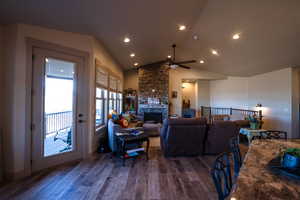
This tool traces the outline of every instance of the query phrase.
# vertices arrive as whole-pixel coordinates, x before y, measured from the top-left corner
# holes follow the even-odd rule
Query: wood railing
[[[243,109],[229,108],[213,107],[209,107],[201,106],[200,112],[202,117],[206,117],[209,121],[212,121],[213,117],[213,116],[220,115],[226,115],[230,116],[235,115],[240,115],[245,117],[250,115],[251,116],[255,115],[260,117],[261,119],[262,117],[261,111],[249,110]]]

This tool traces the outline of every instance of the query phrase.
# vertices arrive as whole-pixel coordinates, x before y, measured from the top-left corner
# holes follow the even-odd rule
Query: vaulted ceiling
[[[21,0],[1,0],[0,7],[0,24],[19,23],[25,23],[78,33],[91,34],[101,41],[112,55],[124,69],[133,68],[133,63],[145,64],[158,60],[164,59],[171,51],[170,45],[175,42],[178,46],[177,53],[177,60],[190,59],[205,60],[204,64],[197,63],[190,65],[193,69],[201,69],[228,75],[247,76],[279,69],[286,67],[300,66],[300,0],[186,0],[87,0]],[[240,33],[240,40],[231,39],[234,33]],[[188,28],[184,31],[178,31],[178,25],[184,25]],[[132,41],[127,45],[123,41],[124,37],[129,37]],[[211,55],[211,49],[216,49],[220,55]],[[129,56],[133,51],[136,55],[133,59]],[[193,39],[196,34],[198,39]]]

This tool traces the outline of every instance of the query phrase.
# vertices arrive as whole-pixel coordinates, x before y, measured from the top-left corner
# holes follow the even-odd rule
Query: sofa
[[[204,148],[204,144],[206,133],[207,124],[204,118],[177,118],[173,119],[166,119],[163,124],[160,135],[161,139],[161,147],[163,152],[166,157],[173,156],[191,156],[202,155]]]
[[[229,140],[233,137],[238,135],[240,127],[247,126],[247,121],[240,121],[236,122],[232,121],[215,121],[211,124],[208,124],[205,118],[179,118],[177,119],[168,119],[164,121],[163,126],[161,130],[161,147],[163,152],[166,157],[177,156],[195,156],[203,154],[218,154],[229,150]]]
[[[209,125],[207,133],[207,136],[205,140],[205,154],[219,154],[226,151],[229,151],[229,142],[232,137],[240,135],[239,134],[239,127],[238,127],[236,122],[232,121],[214,121],[213,124]]]

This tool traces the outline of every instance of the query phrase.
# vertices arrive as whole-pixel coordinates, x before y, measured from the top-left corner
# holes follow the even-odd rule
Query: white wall
[[[196,93],[196,108],[198,108],[198,109],[202,106],[210,106],[210,81],[208,80],[197,80],[195,85]]]
[[[288,132],[292,137],[292,68],[287,68],[282,70],[281,70],[263,74],[255,76],[249,78],[249,105],[252,109],[258,103],[262,104],[264,108],[263,112],[264,118],[264,128],[269,129],[280,130],[284,130]]]
[[[245,78],[237,77],[230,77],[226,80],[216,81],[211,81],[211,85],[210,89],[211,95],[211,106],[216,107],[227,107],[256,109],[255,105],[260,102],[263,106],[264,123],[263,128],[267,129],[282,130],[287,131],[290,137],[297,137],[298,133],[297,131],[292,131],[292,114],[293,72],[292,68],[287,68],[280,70]]]
[[[247,78],[237,77],[227,77],[229,78],[225,80],[221,80],[211,81],[210,86],[210,96],[211,106],[214,107],[225,107],[230,108],[230,107],[243,109],[247,109],[248,107],[248,80]]]
[[[6,89],[7,94],[9,94],[9,100],[11,107],[8,107],[6,114],[6,118],[8,122],[5,131],[6,140],[11,143],[7,145],[5,154],[11,155],[7,159],[8,166],[6,168],[7,173],[12,174],[22,174],[24,169],[25,157],[25,131],[26,125],[25,123],[26,115],[25,111],[26,105],[26,38],[29,37],[35,39],[44,41],[62,46],[71,48],[87,52],[90,56],[89,63],[86,70],[88,75],[85,80],[88,87],[86,101],[89,111],[87,118],[90,122],[86,133],[89,145],[88,152],[89,153],[93,152],[93,148],[92,144],[94,140],[94,114],[93,110],[94,106],[94,102],[95,68],[95,63],[94,58],[98,58],[102,64],[108,67],[122,78],[123,78],[123,73],[121,69],[118,65],[106,51],[100,43],[91,36],[66,32],[29,25],[20,24],[18,25],[12,25],[6,28],[7,33],[6,37],[11,40],[8,44],[10,53],[6,56],[8,72],[8,77],[6,81],[8,85]]]

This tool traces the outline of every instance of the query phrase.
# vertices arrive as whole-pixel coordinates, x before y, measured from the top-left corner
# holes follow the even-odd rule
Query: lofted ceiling
[[[186,60],[190,59],[205,60],[204,64],[197,63],[189,65],[193,68],[235,76],[248,76],[275,70],[287,67],[300,66],[300,0],[222,0],[190,0],[186,1],[180,0],[82,0],[1,0],[0,7],[0,24],[24,23],[53,28],[65,31],[89,34],[94,36],[101,41],[112,55],[124,69],[134,68],[133,63],[137,62],[141,65],[166,58],[171,52],[170,44],[177,43],[177,60]],[[240,39],[235,41],[231,38],[234,33],[240,33]],[[178,31],[178,26],[183,24],[188,28],[184,31]],[[125,45],[123,41],[124,37],[129,37],[132,41]],[[210,54],[213,48],[220,52],[218,56]],[[133,59],[129,56],[133,51],[136,55]],[[194,39],[193,35],[197,35],[198,39]]]

